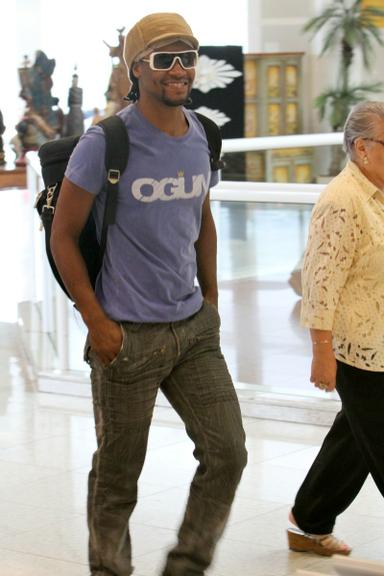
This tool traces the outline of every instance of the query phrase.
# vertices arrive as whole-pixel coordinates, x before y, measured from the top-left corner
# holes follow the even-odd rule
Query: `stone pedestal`
[[[16,167],[14,163],[7,163],[0,166],[0,189],[7,188],[17,187],[18,188],[26,188],[26,167]]]

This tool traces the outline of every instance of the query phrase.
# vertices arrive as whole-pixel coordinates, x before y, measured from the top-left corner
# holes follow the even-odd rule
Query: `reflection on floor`
[[[90,400],[38,393],[27,379],[19,355],[19,345],[15,324],[0,323],[0,538],[1,576],[87,576],[87,533],[85,509],[87,474],[95,444]],[[286,542],[287,513],[296,491],[326,432],[326,428],[245,418],[249,462],[240,485],[228,527],[218,548],[214,564],[206,576],[293,576],[298,568],[309,569],[331,574],[330,559],[287,551]],[[148,454],[140,483],[139,502],[132,518],[135,576],[158,576],[167,549],[174,542],[176,529],[180,520],[190,480],[196,464],[192,454],[193,447],[177,417],[168,409],[158,408],[152,425]],[[354,547],[354,557],[376,560],[383,558],[384,507],[382,498],[370,478],[358,498],[339,520],[336,530]]]
[[[306,239],[311,206],[253,204],[212,202],[212,207],[218,230],[218,270],[220,290],[220,309],[222,320],[222,345],[230,370],[237,385],[245,414],[295,421],[329,423],[338,407],[337,395],[330,396],[316,390],[309,384],[310,350],[307,332],[298,325],[300,299],[288,283],[291,272],[301,258]],[[24,340],[36,371],[45,374],[41,389],[68,392],[70,379],[75,393],[90,395],[88,370],[82,359],[82,349],[85,336],[84,326],[70,303],[66,302],[68,323],[67,363],[59,364],[57,351],[63,331],[55,332],[55,308],[53,299],[45,298],[45,313],[42,306],[42,294],[47,284],[53,295],[57,287],[48,268],[45,255],[36,250],[36,235],[39,239],[37,216],[31,218],[33,200],[28,190],[0,190],[0,231],[5,234],[0,264],[7,273],[7,281],[0,284],[0,321],[14,321],[21,316],[24,323]],[[44,265],[49,279],[49,283],[44,283]],[[292,403],[289,415],[285,408]]]
[[[218,271],[220,290],[220,310],[222,318],[222,346],[234,380],[240,384],[267,390],[294,393],[315,394],[308,383],[310,356],[308,335],[298,324],[300,300],[288,283],[291,272],[302,255],[306,239],[311,206],[253,204],[212,202],[212,207],[218,230]],[[30,266],[34,256],[31,228],[39,226],[31,217],[31,201],[28,190],[1,190],[0,195],[0,228],[13,251],[4,251],[3,259],[9,282],[0,286],[0,320],[16,321],[18,307],[23,317],[34,362],[38,370],[57,369],[55,333],[48,334],[42,325],[53,324],[54,304],[48,307],[48,319],[42,317],[40,302],[31,303],[36,295],[31,293],[31,285],[37,281],[43,282],[42,260],[46,260],[44,255],[35,256],[36,266]],[[82,359],[82,347],[85,331],[72,306],[68,304],[69,333],[68,342],[68,370],[88,373]],[[15,228],[14,221],[21,222],[22,226]]]
[[[220,287],[220,308],[222,316],[222,339],[223,349],[235,380],[242,383],[262,386],[268,389],[303,390],[308,386],[308,368],[309,350],[307,333],[298,325],[300,300],[288,283],[292,271],[301,257],[305,245],[311,206],[252,204],[223,202],[212,205],[218,232],[218,271]]]
[[[0,191],[0,230],[3,234],[0,261],[4,281],[0,284],[0,536],[1,576],[89,576],[86,562],[87,534],[85,511],[87,473],[95,443],[91,406],[88,398],[68,397],[37,392],[21,358],[17,324],[17,303],[27,299],[31,281],[30,202],[26,191]],[[237,241],[243,244],[231,263],[225,256],[221,266],[221,308],[223,316],[223,345],[233,372],[241,382],[256,382],[267,387],[298,388],[307,377],[308,354],[305,338],[297,323],[297,298],[285,282],[301,250],[297,232],[277,234],[278,242],[271,241],[268,221],[279,220],[278,230],[283,230],[281,214],[262,212],[256,230],[248,225],[250,235],[258,233],[262,238],[249,246],[238,238],[226,245],[224,230],[230,226],[226,209],[217,214],[221,254],[231,254]],[[242,480],[228,527],[220,544],[210,576],[293,576],[298,567],[331,573],[330,560],[287,551],[285,533],[287,514],[294,495],[326,432],[324,427],[245,418],[249,461]],[[140,483],[139,503],[133,515],[132,528],[136,576],[158,576],[167,549],[173,542],[195,464],[191,444],[176,416],[169,409],[158,406],[151,431],[148,455]],[[354,548],[354,556],[375,560],[382,558],[382,537],[384,530],[384,502],[370,479],[356,501],[338,522],[338,530]],[[283,255],[279,270],[268,257],[255,278],[249,273],[252,250],[261,258],[273,247]],[[52,341],[43,340],[36,335],[35,357],[42,363],[52,355]],[[285,248],[294,237],[297,245],[294,251]],[[249,218],[256,218],[255,210],[249,208]],[[79,327],[71,309],[71,322]],[[236,235],[243,231],[244,226],[237,226]]]

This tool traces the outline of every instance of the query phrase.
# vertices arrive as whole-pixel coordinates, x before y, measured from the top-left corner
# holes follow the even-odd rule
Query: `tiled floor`
[[[0,576],[89,576],[86,561],[87,533],[85,510],[87,473],[95,443],[90,401],[86,398],[75,398],[37,392],[21,359],[14,306],[28,287],[27,263],[28,251],[25,195],[22,191],[0,192],[0,229],[2,233],[1,270],[6,270],[0,291]],[[220,544],[209,576],[293,576],[300,567],[332,574],[331,560],[287,551],[285,531],[290,504],[326,432],[326,428],[264,420],[245,419],[249,462],[241,482],[228,527]],[[136,576],[158,576],[167,548],[173,543],[195,464],[191,444],[176,416],[168,408],[158,408],[152,426],[148,454],[140,483],[139,502],[132,519],[132,531]],[[384,501],[370,479],[354,503],[339,520],[337,530],[354,548],[353,556],[375,560],[383,559]],[[263,358],[266,365],[273,365],[275,327],[268,327],[264,336]],[[18,214],[22,226],[13,224],[7,214]],[[263,304],[264,292],[258,292],[257,298]],[[286,358],[292,351],[287,346]]]
[[[15,325],[1,323],[0,328],[0,539],[1,576],[87,576],[86,556],[87,540],[85,509],[87,473],[95,443],[90,400],[37,393],[26,377],[18,353],[18,342]],[[214,565],[209,574],[213,576],[292,576],[300,567],[331,573],[330,560],[287,551],[285,531],[290,503],[326,431],[323,427],[246,419],[245,424],[248,438],[249,462],[243,476],[228,527],[219,545]],[[192,455],[192,446],[176,416],[168,408],[157,409],[151,432],[148,454],[140,484],[139,503],[133,515],[132,530],[136,576],[158,576],[167,548],[172,544],[181,517],[190,479],[196,464]],[[373,483],[369,480],[353,506],[339,519],[338,530],[354,548],[356,558],[383,559],[384,503]]]

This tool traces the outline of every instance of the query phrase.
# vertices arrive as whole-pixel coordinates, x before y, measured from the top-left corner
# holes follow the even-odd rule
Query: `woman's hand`
[[[318,388],[329,392],[334,390],[336,385],[336,371],[337,367],[336,360],[331,343],[323,344],[313,344],[313,354],[310,381]]]

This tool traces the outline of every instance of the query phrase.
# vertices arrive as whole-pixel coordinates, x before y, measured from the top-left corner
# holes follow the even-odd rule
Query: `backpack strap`
[[[221,159],[222,139],[219,127],[217,125],[213,120],[202,114],[195,111],[197,117],[201,123],[205,131],[210,152],[210,161],[212,170],[218,170],[224,167],[224,163]]]
[[[114,223],[116,214],[118,190],[120,178],[124,171],[127,165],[129,153],[129,138],[127,129],[122,119],[118,115],[113,115],[102,120],[98,123],[104,131],[106,143],[105,158],[105,166],[107,174],[105,211],[104,212],[101,235],[99,259],[101,263],[105,251],[106,245],[108,226]]]

